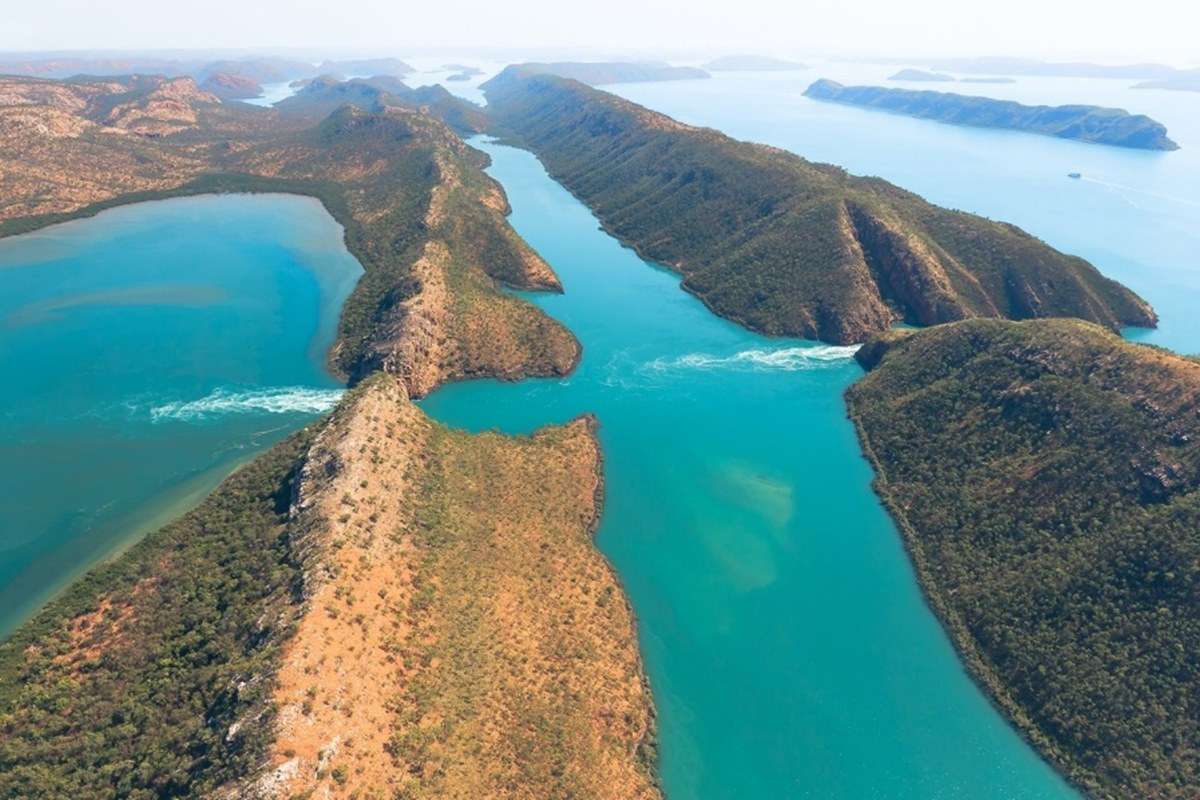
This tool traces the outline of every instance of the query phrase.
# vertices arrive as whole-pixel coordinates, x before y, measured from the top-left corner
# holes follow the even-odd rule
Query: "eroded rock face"
[[[392,376],[375,376],[344,402],[308,453],[293,507],[291,533],[304,559],[306,611],[284,651],[274,699],[280,710],[271,759],[252,784],[267,797],[330,796],[524,797],[657,798],[651,774],[653,715],[637,652],[632,618],[611,570],[591,543],[600,497],[599,453],[591,419],[582,419],[523,438],[455,433],[433,423],[408,401],[403,385]]]

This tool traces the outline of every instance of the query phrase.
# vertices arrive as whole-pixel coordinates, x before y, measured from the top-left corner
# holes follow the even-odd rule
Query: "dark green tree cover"
[[[1179,146],[1168,137],[1166,126],[1144,115],[1134,115],[1122,109],[1083,105],[1049,106],[1031,106],[992,98],[931,91],[918,91],[870,86],[847,86],[822,78],[806,89],[805,96],[814,99],[888,111],[946,123],[979,127],[1009,129],[1082,141],[1137,149],[1176,150]],[[942,78],[899,76],[905,73],[933,74],[905,69],[892,80],[938,80]]]
[[[899,525],[927,596],[979,682],[1040,750],[1091,795],[1108,798],[1192,798],[1200,796],[1200,362],[1128,343],[1094,325],[1067,319],[1023,322],[972,320],[912,333],[892,333],[860,351],[871,372],[847,392],[848,405],[876,474],[875,486]]]
[[[1013,226],[937,207],[880,179],[851,176],[837,167],[812,163],[778,149],[736,141],[713,130],[686,126],[628,101],[569,80],[530,73],[518,65],[485,83],[491,117],[500,130],[537,154],[552,175],[590,206],[607,228],[646,257],[682,273],[684,286],[720,314],[765,333],[795,335],[842,343],[860,341],[900,320],[925,325],[977,316],[1019,318],[1075,316],[1114,328],[1124,325],[1154,325],[1155,315],[1144,301],[1079,258],[1064,255]]]
[[[295,546],[284,531],[296,466],[311,437],[302,430],[230,477],[196,509],[148,538],[111,564],[95,569],[0,646],[0,798],[176,798],[205,796],[216,787],[243,776],[260,761],[271,736],[271,678],[281,642],[286,638],[301,600],[301,574]]]

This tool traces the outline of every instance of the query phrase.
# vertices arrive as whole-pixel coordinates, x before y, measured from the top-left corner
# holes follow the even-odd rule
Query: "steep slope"
[[[1122,109],[1085,105],[1048,106],[1031,106],[992,98],[931,91],[917,91],[870,86],[845,86],[836,82],[822,79],[814,82],[804,94],[813,99],[887,111],[952,124],[1014,130],[1092,143],[1147,150],[1176,150],[1179,146],[1167,136],[1167,129],[1160,123],[1144,115],[1134,115]],[[891,80],[931,80],[931,78],[897,77]]]
[[[974,319],[915,333],[892,332],[859,351],[870,373],[846,393],[865,451],[876,468],[876,488],[899,525],[929,601],[942,619],[974,676],[1039,750],[1097,798],[1187,798],[1200,793],[1200,589],[1200,362],[1126,342],[1094,325],[1070,320],[1014,322]]]
[[[900,321],[925,325],[977,316],[1020,318],[1070,315],[1112,327],[1155,324],[1155,315],[1145,302],[1082,259],[1064,255],[1015,227],[933,205],[880,179],[855,177],[834,166],[815,164],[777,149],[735,141],[715,131],[691,127],[624,100],[574,82],[510,67],[484,85],[495,124],[538,155],[552,175],[590,206],[608,229],[644,255],[681,273],[684,286],[716,312],[762,333],[810,337],[837,343],[857,342]]]
[[[577,361],[580,348],[570,333],[531,304],[499,290],[499,283],[522,289],[559,290],[553,271],[507,226],[507,202],[500,187],[482,172],[486,159],[430,114],[420,92],[409,91],[413,102],[391,103],[392,95],[367,82],[326,82],[313,94],[340,97],[330,115],[278,112],[219,102],[187,80],[138,79],[63,81],[0,78],[0,185],[8,204],[0,206],[0,234],[18,233],[125,202],[214,191],[280,191],[316,196],[346,229],[346,243],[366,271],[344,308],[331,361],[337,371],[355,381],[381,366],[405,376],[411,394],[421,396],[446,381],[478,376],[564,375]],[[135,135],[155,125],[174,125],[189,114],[192,121],[166,136]],[[363,92],[373,99],[368,111],[353,100]]]
[[[316,790],[321,797],[523,797],[653,798],[653,715],[636,647],[631,615],[609,567],[590,542],[599,504],[599,451],[589,419],[520,438],[449,431],[421,415],[394,377],[379,374],[348,395],[330,419],[295,436],[231,477],[196,510],[72,588],[0,648],[0,795],[7,797],[292,797]]]

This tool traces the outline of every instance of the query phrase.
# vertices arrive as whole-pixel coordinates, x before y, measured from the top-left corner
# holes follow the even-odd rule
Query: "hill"
[[[1154,324],[1154,314],[1144,302],[1081,259],[1064,255],[1015,227],[933,205],[880,179],[853,177],[837,167],[813,163],[781,150],[737,141],[712,130],[691,127],[617,97],[570,81],[511,68],[484,84],[496,127],[538,155],[551,174],[590,206],[608,230],[649,258],[682,274],[684,286],[719,314],[767,334],[803,336],[838,343],[857,342],[900,321],[924,325],[976,316],[1020,318],[1071,315],[1112,326]]]
[[[1179,146],[1169,138],[1165,126],[1144,115],[1133,115],[1124,110],[1083,105],[1055,106],[1027,106],[1011,101],[941,92],[904,90],[865,86],[847,86],[828,80],[818,80],[807,89],[804,95],[813,99],[887,111],[952,124],[1014,130],[1092,143],[1151,150],[1176,150]]]
[[[1200,362],[1128,342],[1098,327],[1073,320],[1013,322],[974,319],[913,333],[890,333],[859,351],[870,373],[847,392],[848,407],[876,473],[875,487],[899,525],[929,601],[946,626],[970,670],[1012,720],[1049,759],[1096,798],[1192,798],[1200,788],[1200,604]]]
[[[222,100],[238,100],[254,98],[262,95],[262,87],[255,80],[239,75],[234,75],[226,73],[213,73],[200,84],[200,88],[213,94]]]
[[[566,62],[534,63],[530,62],[506,68],[529,76],[538,75],[552,75],[577,81],[591,86],[618,83],[702,79],[711,77],[706,71],[693,67],[678,67],[659,62]]]
[[[412,66],[397,58],[383,57],[377,58],[330,60],[323,61],[317,68],[316,73],[321,74],[328,74],[332,73],[350,76],[377,76],[382,75],[396,77],[403,77],[417,71]]]

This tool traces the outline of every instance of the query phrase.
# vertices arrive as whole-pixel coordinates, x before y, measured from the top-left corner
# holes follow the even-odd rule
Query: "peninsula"
[[[1111,327],[1155,325],[1155,314],[1145,302],[1080,258],[1065,255],[1013,226],[937,207],[880,179],[855,177],[834,166],[813,163],[779,149],[736,141],[713,130],[691,127],[613,95],[571,81],[530,72],[514,66],[484,84],[496,129],[536,153],[552,175],[592,208],[606,228],[648,258],[681,273],[684,286],[717,313],[757,331],[844,343],[858,342],[901,321],[925,325],[977,316],[1020,318],[1075,315]]]
[[[875,488],[896,520],[930,604],[941,619],[969,670],[1009,718],[1045,756],[1094,798],[1185,797],[1194,794],[1200,772],[1200,720],[1194,701],[1200,689],[1196,655],[1200,645],[1200,535],[1200,361],[1129,343],[1097,326],[1074,320],[1005,321],[970,320],[913,332],[890,332],[862,347],[858,358],[871,372],[845,395],[865,451],[876,470]]]
[[[1027,106],[1012,101],[931,91],[917,91],[867,86],[845,86],[833,81],[823,79],[814,82],[804,94],[812,99],[892,112],[957,125],[1014,130],[1092,143],[1139,149],[1169,151],[1178,149],[1178,145],[1168,137],[1166,126],[1146,116],[1129,114],[1126,110],[1082,105],[1058,106]]]
[[[282,111],[220,101],[189,78],[0,79],[0,236],[31,230],[120,204],[187,194],[263,191],[313,195],[337,218],[365,273],[344,307],[329,363],[355,385],[329,418],[310,425],[230,476],[193,511],[86,575],[0,646],[0,797],[98,797],[585,797],[656,800],[654,714],[628,605],[607,562],[592,545],[603,487],[595,420],[585,417],[523,437],[455,432],[431,422],[411,401],[448,380],[566,374],[578,360],[579,345],[567,329],[503,287],[561,291],[554,271],[507,225],[507,197],[483,171],[487,156],[467,146],[447,122],[456,106],[417,101],[424,94],[385,77],[359,82],[316,81]]]
[[[0,647],[0,795],[29,798],[136,796],[293,798],[299,796],[562,797],[656,800],[653,712],[638,656],[631,614],[610,568],[591,543],[600,503],[599,451],[592,420],[583,418],[524,437],[454,432],[431,422],[412,404],[397,377],[376,373],[346,397],[329,419],[297,434],[233,475],[193,512],[149,537],[112,565],[95,570]]]

